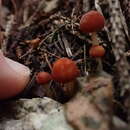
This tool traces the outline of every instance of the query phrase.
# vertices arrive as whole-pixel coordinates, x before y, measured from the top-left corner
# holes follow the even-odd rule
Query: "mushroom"
[[[53,65],[52,72],[52,76],[55,81],[62,83],[67,83],[73,80],[78,76],[80,72],[75,62],[70,59],[66,58],[61,58],[57,60]]]
[[[105,52],[105,49],[100,45],[94,45],[90,48],[89,53],[89,55],[92,57],[99,57],[99,58],[104,56]]]
[[[102,70],[102,64],[101,59],[105,54],[105,48],[104,50],[103,46],[99,45],[94,45],[90,48],[89,53],[89,55],[92,57],[96,58],[97,63],[98,61],[97,72],[103,71]]]
[[[27,67],[19,63],[8,58],[4,56],[1,50],[0,51],[0,100],[3,99],[11,98],[11,97],[15,96],[21,92],[23,91],[23,90],[27,85],[29,81],[30,77],[30,69]]]
[[[99,45],[99,42],[98,41],[96,32],[100,31],[104,26],[105,25],[105,21],[104,16],[103,16],[97,11],[91,10],[93,11],[90,11],[86,13],[81,17],[80,24],[80,30],[85,33],[92,33],[91,37],[92,41],[92,44],[95,45]]]
[[[36,80],[38,84],[45,84],[49,83],[52,79],[52,76],[47,72],[39,72],[36,77]]]

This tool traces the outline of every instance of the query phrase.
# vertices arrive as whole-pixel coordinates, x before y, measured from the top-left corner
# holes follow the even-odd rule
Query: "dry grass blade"
[[[87,66],[87,60],[86,56],[87,58],[86,53],[86,44],[84,44],[84,69],[85,75],[89,76],[88,75]]]
[[[68,56],[68,57],[72,57],[73,55],[68,41],[63,33],[62,34],[62,38],[61,38],[63,42],[66,52]]]
[[[46,53],[44,54],[45,58],[45,59],[51,71],[52,71],[52,66],[49,60],[48,61],[48,57]]]

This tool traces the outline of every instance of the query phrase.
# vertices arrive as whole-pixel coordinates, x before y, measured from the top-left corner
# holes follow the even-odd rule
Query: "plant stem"
[[[96,58],[96,60],[98,63],[97,68],[97,72],[101,72],[103,69],[101,58]]]
[[[99,42],[97,38],[97,33],[95,32],[93,32],[91,36],[93,46],[94,45],[99,45]]]

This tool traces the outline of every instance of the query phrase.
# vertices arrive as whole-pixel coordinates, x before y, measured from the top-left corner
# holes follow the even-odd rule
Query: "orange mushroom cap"
[[[39,72],[36,77],[36,80],[38,84],[45,84],[52,80],[52,79],[51,75],[47,72]]]
[[[104,27],[105,23],[105,19],[104,18],[99,12],[95,11],[90,11],[86,13],[81,17],[80,24],[80,30],[85,33],[90,33],[99,31]]]
[[[93,57],[103,57],[105,53],[105,49],[100,45],[95,45],[91,47],[89,51],[89,55]]]
[[[79,70],[75,62],[67,58],[62,58],[58,60],[54,63],[52,71],[52,75],[53,79],[61,83],[66,83],[71,81],[75,79],[79,74]]]

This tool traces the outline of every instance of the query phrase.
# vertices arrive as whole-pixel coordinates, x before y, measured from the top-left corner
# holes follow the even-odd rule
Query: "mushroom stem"
[[[101,72],[103,69],[101,58],[96,58],[96,60],[98,63],[97,68],[97,72]]]
[[[99,45],[99,40],[98,42],[97,33],[96,32],[92,32],[91,37],[93,46],[94,45]]]

